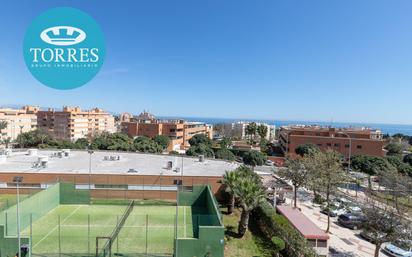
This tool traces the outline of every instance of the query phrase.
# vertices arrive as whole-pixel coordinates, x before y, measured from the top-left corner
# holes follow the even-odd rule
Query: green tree
[[[259,206],[259,204],[263,202],[265,198],[265,193],[261,184],[256,182],[255,178],[250,176],[240,177],[233,190],[236,196],[239,200],[242,211],[241,212],[241,216],[238,227],[238,233],[240,237],[243,237],[248,228],[250,213],[254,209]]]
[[[264,124],[259,124],[261,125],[257,126],[257,130],[256,128],[257,133],[261,139],[265,139],[267,135],[268,129],[268,127]]]
[[[193,136],[189,141],[190,146],[197,146],[201,144],[206,145],[210,147],[212,146],[212,141],[207,135],[203,134],[197,134]]]
[[[411,176],[412,176],[412,166],[409,165],[409,164],[402,162],[400,158],[397,156],[387,156],[386,158],[389,163],[397,169],[397,171],[401,173],[401,174],[405,174]]]
[[[162,150],[166,150],[168,147],[171,141],[171,140],[168,136],[162,135],[158,135],[154,137],[154,141],[158,144],[164,149]]]
[[[351,166],[354,170],[370,175],[375,175],[380,171],[385,170],[387,169],[389,164],[387,160],[384,158],[375,156],[363,155],[356,155],[351,158]]]
[[[75,145],[76,150],[77,149],[87,149],[89,145],[89,142],[87,138],[80,138],[76,140],[74,145]]]
[[[158,144],[153,140],[147,137],[139,137],[135,139],[133,145],[134,150],[141,152],[148,153],[161,153],[163,150],[162,146]]]
[[[257,132],[257,124],[254,122],[252,122],[250,123],[246,126],[245,131],[246,136],[250,135],[249,136],[249,140],[252,145],[253,139],[254,139]]]
[[[3,120],[1,121],[0,122],[0,139],[2,138],[3,134],[3,132],[2,131],[7,128],[8,124],[8,122],[4,120]]]
[[[256,166],[260,166],[264,164],[266,160],[266,156],[262,153],[258,151],[254,150],[252,150],[245,152],[243,155],[243,160],[244,164],[252,166],[253,168]]]
[[[232,146],[232,141],[231,139],[227,137],[223,137],[219,142],[220,147],[223,148],[230,148],[228,147]]]
[[[304,164],[301,159],[287,159],[285,165],[287,168],[279,171],[280,176],[286,179],[291,181],[294,187],[294,206],[296,209],[297,205],[297,192],[299,188],[305,184],[308,178],[308,172],[304,165]]]
[[[370,198],[363,206],[362,210],[366,218],[362,225],[368,234],[372,238],[371,242],[375,243],[375,249],[374,256],[379,257],[380,248],[383,243],[388,242],[395,242],[401,238],[405,240],[412,239],[410,235],[412,234],[405,232],[409,230],[409,226],[404,223],[401,216],[396,213],[396,210],[390,206],[386,205],[386,204],[378,206],[376,200]]]
[[[387,155],[391,156],[396,155],[401,155],[403,150],[403,146],[399,143],[392,142],[392,143],[387,144],[385,148],[387,151]]]
[[[327,150],[326,152],[317,151],[311,153],[304,158],[304,163],[309,172],[309,176],[316,179],[315,181],[318,183],[318,187],[326,196],[326,208],[330,210],[330,204],[331,202],[330,197],[332,193],[337,191],[337,186],[345,181],[347,178],[342,166],[342,157],[340,153],[331,150]],[[327,222],[327,226],[326,233],[329,233],[330,227],[330,217],[328,214]]]
[[[412,165],[412,154],[408,154],[404,156],[403,161],[404,162],[410,164],[408,165]]]
[[[222,159],[226,160],[233,161],[236,159],[236,156],[229,150],[225,148],[224,148],[216,151],[215,157],[218,159]]]
[[[9,146],[12,141],[10,137],[8,137],[4,139],[3,142],[4,143],[6,148],[9,148]]]
[[[306,143],[308,144],[303,144],[296,147],[295,152],[297,154],[303,157],[304,156],[311,153],[311,152],[315,151],[319,151],[319,147],[311,143]]]
[[[212,158],[214,157],[214,153],[210,146],[205,144],[198,144],[200,145],[191,146],[186,152],[187,155],[190,156],[195,156],[204,155],[205,157]]]

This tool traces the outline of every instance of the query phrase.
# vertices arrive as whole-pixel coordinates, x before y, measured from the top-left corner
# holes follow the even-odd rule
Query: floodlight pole
[[[94,151],[89,149],[88,151],[89,155],[89,182],[88,180],[89,188],[89,195],[91,192],[91,179],[92,163],[92,155],[94,152]]]
[[[20,228],[20,221],[19,204],[19,183],[21,183],[23,179],[23,177],[19,176],[17,176],[13,178],[13,182],[17,183],[16,184],[17,194],[17,203],[16,207],[17,211],[17,224],[18,242],[18,257],[21,257],[21,245]]]

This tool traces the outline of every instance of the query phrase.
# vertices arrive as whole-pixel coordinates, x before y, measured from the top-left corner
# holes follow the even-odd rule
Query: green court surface
[[[96,237],[105,237],[110,236],[127,207],[119,205],[60,205],[36,221],[32,225],[32,256],[53,256],[60,254],[71,256],[88,255],[96,255]],[[136,204],[126,220],[116,239],[112,243],[112,254],[132,255],[145,253],[169,255],[173,253],[174,241],[176,230],[179,238],[188,238],[193,237],[192,212],[190,207],[181,205],[178,209],[178,219],[176,219],[176,206],[140,206]],[[102,252],[102,247],[107,243],[107,239],[99,239],[99,252]],[[30,236],[30,226],[23,231],[24,236]],[[177,220],[177,228],[175,225]]]

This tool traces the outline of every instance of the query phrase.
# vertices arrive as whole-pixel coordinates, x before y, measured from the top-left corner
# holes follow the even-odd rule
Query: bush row
[[[257,222],[257,224],[262,233],[269,239],[275,236],[281,238],[285,242],[286,246],[283,252],[285,256],[294,257],[313,257],[317,256],[316,252],[308,245],[306,240],[303,237],[289,222],[286,218],[280,215],[276,214],[275,209],[266,201],[257,208],[252,212],[252,215]]]

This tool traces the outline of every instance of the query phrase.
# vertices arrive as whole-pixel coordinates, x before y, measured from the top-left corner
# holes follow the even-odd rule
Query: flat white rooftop
[[[237,163],[218,160],[214,160],[206,159],[201,163],[198,158],[183,157],[178,156],[135,153],[104,151],[95,151],[91,157],[91,173],[96,174],[125,174],[148,175],[159,175],[172,176],[181,175],[183,170],[183,176],[219,176],[223,175],[225,171],[234,169],[238,167]],[[89,174],[89,168],[90,154],[86,151],[79,151],[71,150],[68,157],[60,157],[57,153],[62,150],[40,150],[29,156],[28,151],[20,152],[12,152],[6,157],[0,155],[0,173],[5,172],[38,173],[48,173]],[[40,161],[41,157],[48,157],[43,159],[47,159],[47,164],[42,166]],[[173,166],[172,169],[166,169],[170,160]],[[129,172],[131,170],[136,172]]]

